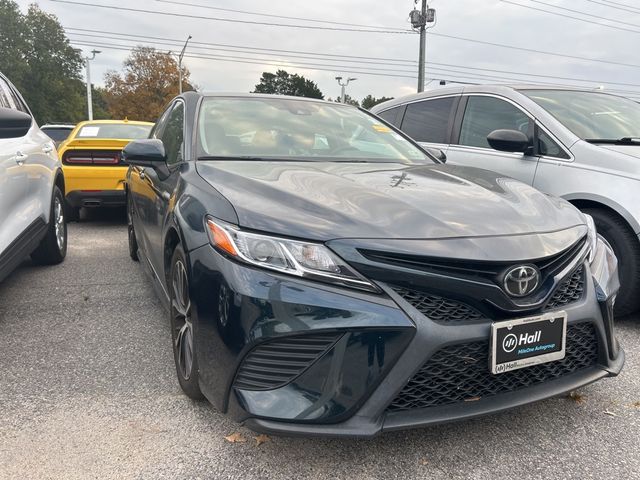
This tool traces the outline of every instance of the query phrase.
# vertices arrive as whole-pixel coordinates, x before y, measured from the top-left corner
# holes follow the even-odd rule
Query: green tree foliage
[[[76,122],[86,118],[86,102],[83,94],[84,88],[81,75],[83,60],[80,54],[70,44],[61,25],[55,16],[44,12],[35,4],[30,5],[26,14],[22,14],[17,4],[11,0],[0,0],[0,69],[18,88],[29,105],[38,123],[63,122]]]
[[[153,48],[137,46],[123,64],[124,69],[122,73],[111,71],[105,75],[104,99],[110,115],[114,118],[122,118],[126,117],[132,120],[156,121],[170,100],[179,93],[178,66],[177,62],[171,54],[159,51]],[[187,91],[196,89],[189,81],[190,72],[183,66],[183,90]]]
[[[275,74],[268,72],[263,72],[260,83],[255,86],[254,93],[261,93],[287,95],[323,99],[324,97],[316,83],[297,74],[290,74],[283,70],[278,70]]]
[[[362,107],[365,109],[369,110],[374,106],[380,103],[393,99],[393,97],[384,97],[376,98],[371,95],[367,95],[362,101]]]

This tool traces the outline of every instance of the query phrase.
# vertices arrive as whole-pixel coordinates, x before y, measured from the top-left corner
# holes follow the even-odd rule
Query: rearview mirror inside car
[[[142,139],[140,140],[135,140],[127,144],[123,150],[122,155],[124,162],[131,165],[155,168],[166,165],[166,155],[164,146],[161,140],[155,139]]]
[[[519,152],[526,153],[530,148],[532,144],[527,135],[520,131],[507,129],[499,129],[491,132],[487,137],[487,141],[492,148],[499,151],[510,152]]]
[[[0,108],[0,138],[18,138],[27,135],[32,123],[32,117],[26,113],[18,110],[7,108]]]

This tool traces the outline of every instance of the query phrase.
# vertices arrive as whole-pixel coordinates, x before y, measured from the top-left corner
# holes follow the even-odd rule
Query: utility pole
[[[90,70],[90,61],[94,60],[97,54],[101,53],[101,51],[95,49],[91,51],[92,57],[85,57],[86,73],[87,102],[88,116],[88,120],[93,120],[92,96],[92,92]]]
[[[429,7],[428,9],[427,0],[422,0],[421,10],[414,9],[410,14],[410,19],[413,29],[419,31],[420,37],[418,70],[418,86],[417,91],[420,92],[424,91],[425,79],[426,55],[426,35],[427,23],[435,23],[435,9]],[[415,0],[416,4],[421,0]]]
[[[345,103],[346,97],[345,91],[345,87],[352,81],[354,81],[358,79],[353,77],[347,78],[345,82],[343,84],[342,79],[343,77],[339,76],[337,77],[334,78],[338,81],[338,83],[341,87],[341,103]]]
[[[183,94],[182,79],[182,60],[183,58],[189,41],[192,37],[193,36],[189,35],[179,55],[178,67],[179,77],[179,94]]]

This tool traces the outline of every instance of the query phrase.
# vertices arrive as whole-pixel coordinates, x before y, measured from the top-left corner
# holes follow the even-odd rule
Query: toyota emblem
[[[525,266],[516,266],[507,271],[505,275],[504,274],[503,286],[506,293],[513,297],[523,297],[529,295],[539,286],[540,276],[538,269],[533,266],[523,265]]]

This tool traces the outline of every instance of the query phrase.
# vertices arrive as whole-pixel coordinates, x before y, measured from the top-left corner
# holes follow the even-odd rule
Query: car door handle
[[[142,180],[144,180],[146,176],[144,167],[139,170],[139,178]]]
[[[24,164],[28,157],[28,155],[18,151],[15,156],[16,163],[21,166],[22,165]]]
[[[53,146],[50,144],[45,144],[42,148],[42,152],[46,154],[48,154],[52,152],[53,150]]]

